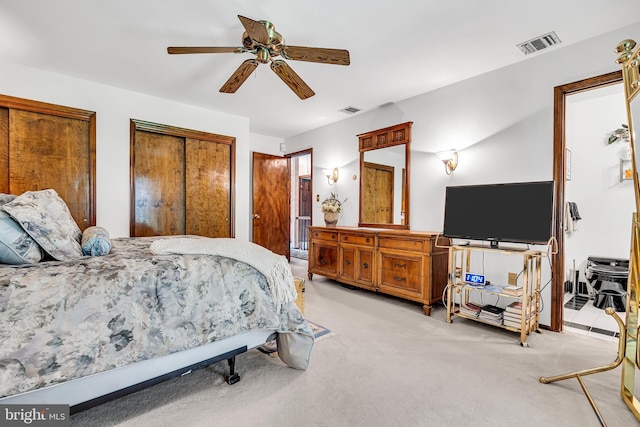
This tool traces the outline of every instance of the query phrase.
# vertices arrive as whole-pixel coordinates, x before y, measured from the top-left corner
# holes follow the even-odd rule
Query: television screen
[[[491,241],[493,246],[501,241],[534,244],[546,244],[552,235],[552,227],[554,200],[554,181],[533,182],[459,186],[450,186],[446,188],[444,227],[444,237]]]

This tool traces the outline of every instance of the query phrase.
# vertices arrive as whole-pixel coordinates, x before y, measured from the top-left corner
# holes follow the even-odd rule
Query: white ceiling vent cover
[[[551,46],[553,46],[561,43],[561,41],[558,37],[554,31],[543,35],[522,43],[518,44],[517,47],[526,55],[537,52]]]
[[[348,114],[354,114],[362,110],[352,106],[348,106],[338,111]]]

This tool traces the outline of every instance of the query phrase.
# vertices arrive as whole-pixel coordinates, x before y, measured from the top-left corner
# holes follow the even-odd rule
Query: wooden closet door
[[[91,204],[92,198],[91,190],[92,158],[89,121],[15,109],[8,109],[8,145],[7,149],[8,159],[8,193],[19,194],[29,191],[53,188],[66,203],[73,217],[81,230],[92,224]]]
[[[185,140],[186,194],[186,234],[199,235],[209,237],[231,237],[231,145],[189,138]]]
[[[235,138],[221,135],[131,119],[131,236],[180,235],[197,235],[209,237],[234,237],[234,220]]]
[[[132,158],[133,166],[132,171],[133,187],[134,221],[132,235],[138,237],[144,236],[175,235],[185,234],[185,147],[184,138],[168,135],[142,131],[136,131],[132,152]]]

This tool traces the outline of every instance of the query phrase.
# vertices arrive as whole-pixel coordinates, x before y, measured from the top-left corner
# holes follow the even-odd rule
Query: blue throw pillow
[[[108,232],[105,228],[97,226],[91,226],[83,231],[81,243],[83,255],[96,256],[100,256],[107,255],[111,249],[111,243]]]
[[[43,258],[43,253],[41,248],[34,239],[29,236],[16,220],[12,218],[4,211],[0,208],[0,264],[10,264],[14,265],[38,263]]]

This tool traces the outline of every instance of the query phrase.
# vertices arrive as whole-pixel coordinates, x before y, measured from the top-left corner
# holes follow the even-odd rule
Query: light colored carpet
[[[335,332],[335,336],[314,344],[310,367],[306,372],[285,367],[280,360],[253,350],[237,357],[237,368],[243,380],[232,386],[225,384],[222,375],[228,368],[224,362],[72,416],[73,426],[365,426],[599,426],[598,421],[575,379],[547,385],[538,382],[538,378],[606,364],[615,358],[616,344],[580,335],[546,332],[529,337],[530,348],[519,347],[517,334],[463,319],[446,324],[444,307],[435,307],[430,317],[424,316],[421,305],[361,290],[349,290],[316,274],[312,281],[306,280],[305,316]],[[615,370],[586,377],[585,381],[609,427],[639,425],[619,396],[621,367]],[[295,275],[306,277],[306,261],[292,260]]]

